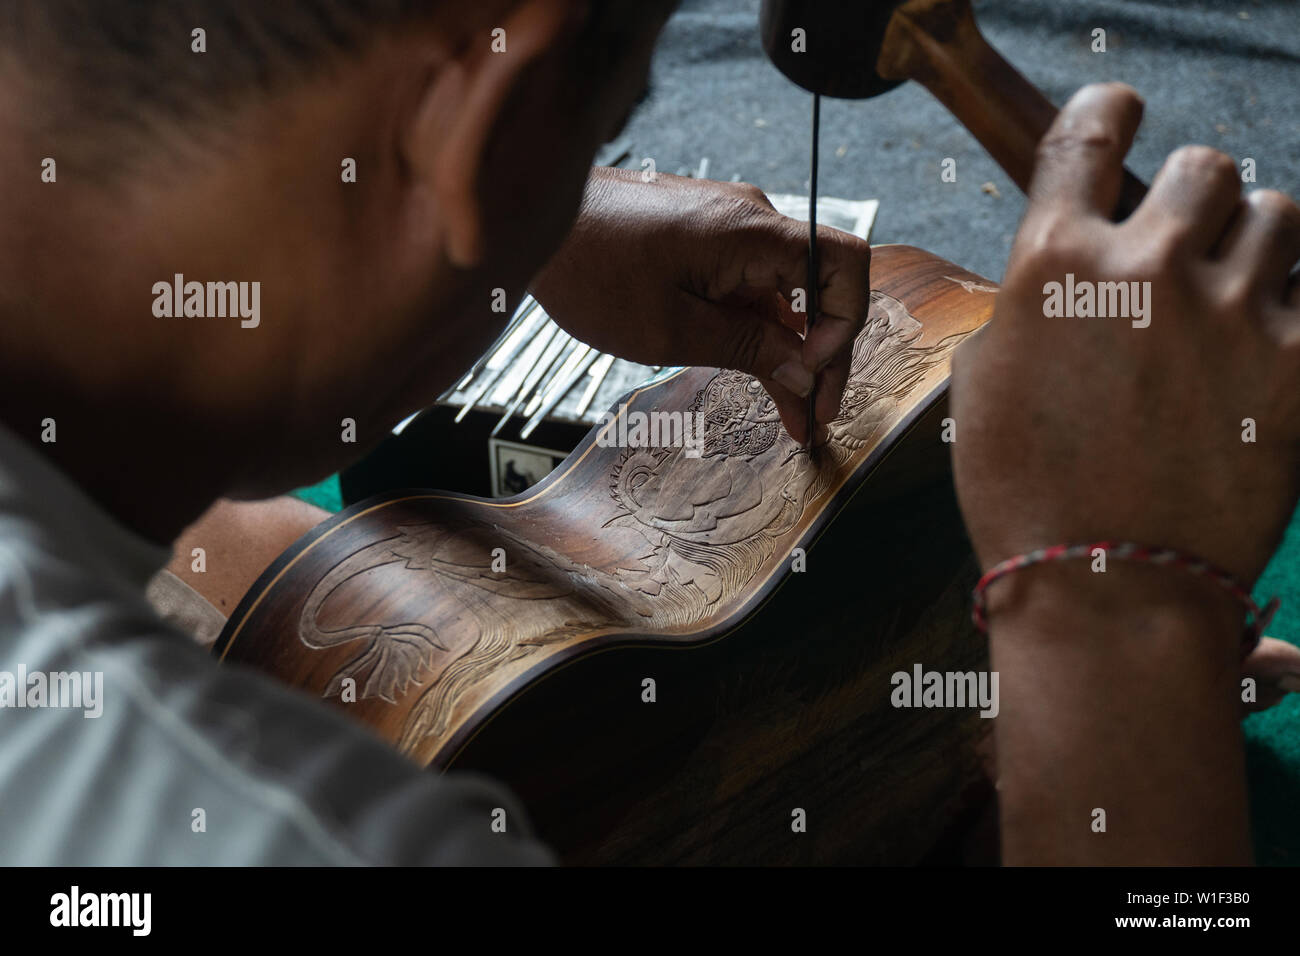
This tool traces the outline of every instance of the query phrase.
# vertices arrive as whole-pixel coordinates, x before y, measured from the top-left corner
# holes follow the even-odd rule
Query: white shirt
[[[438,776],[415,767],[365,729],[313,699],[250,671],[216,662],[157,617],[143,597],[146,583],[170,555],[122,526],[30,447],[0,426],[0,863],[30,865],[540,864],[554,862],[548,850],[530,837],[521,807],[496,783],[467,775]],[[505,809],[505,833],[493,829],[497,808]]]

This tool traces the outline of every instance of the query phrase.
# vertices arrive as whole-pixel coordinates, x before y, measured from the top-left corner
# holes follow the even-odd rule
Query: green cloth
[[[1300,865],[1300,821],[1295,810],[1300,804],[1300,694],[1288,694],[1279,705],[1245,720],[1247,764],[1256,855],[1259,863],[1271,865]],[[1261,605],[1275,594],[1280,600],[1280,607],[1267,632],[1272,637],[1300,645],[1300,511],[1293,518],[1281,546],[1261,577],[1254,596]]]
[[[335,513],[341,510],[343,506],[341,488],[338,476],[336,473],[315,485],[292,491],[292,496],[330,512]]]

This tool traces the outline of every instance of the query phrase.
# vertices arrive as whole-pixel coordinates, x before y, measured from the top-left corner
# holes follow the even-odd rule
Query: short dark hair
[[[93,83],[131,99],[152,102],[182,114],[196,98],[211,98],[246,88],[271,88],[280,78],[308,69],[328,55],[358,49],[376,29],[421,12],[428,14],[438,5],[434,0],[141,0],[0,0],[0,45],[23,59],[40,58],[34,65],[64,66],[85,87]],[[192,30],[204,29],[208,57],[192,55]]]
[[[26,118],[40,129],[96,139],[95,131],[107,128],[157,132],[159,126],[200,119],[239,104],[253,90],[270,91],[290,80],[310,75],[332,59],[360,50],[383,28],[399,25],[404,18],[435,13],[440,0],[0,0],[0,56],[17,62],[29,83],[34,114]],[[204,29],[205,55],[194,54],[192,30]]]
[[[383,30],[398,30],[409,20],[442,18],[455,25],[458,12],[451,0],[0,0],[0,68],[6,59],[17,62],[33,108],[25,119],[42,140],[75,141],[75,153],[60,160],[103,176],[132,163],[133,146],[155,152],[160,138],[175,142],[177,129],[188,130],[196,140],[205,139],[204,122],[242,105],[254,91],[271,92],[363,50]],[[596,0],[577,44],[594,79],[624,52],[634,34],[632,8],[625,0]],[[192,49],[192,31],[203,28],[206,53],[198,56]],[[677,0],[650,0],[667,11]],[[100,133],[136,132],[135,138]],[[507,9],[514,0],[497,0],[496,5]]]

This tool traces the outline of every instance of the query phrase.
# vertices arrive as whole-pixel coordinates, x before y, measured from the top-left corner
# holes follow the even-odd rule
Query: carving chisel
[[[590,371],[592,380],[583,395],[577,407],[575,414],[581,420],[607,376],[615,360],[614,355],[606,353],[602,355]]]
[[[458,423],[484,398],[492,387],[509,368],[514,359],[525,350],[532,340],[532,336],[520,334],[520,342],[504,355],[500,366],[492,374],[485,374],[454,419]],[[546,317],[540,305],[536,305],[530,312],[527,321],[530,325],[539,315]]]
[[[554,354],[543,375],[535,384],[531,392],[527,398],[523,413],[526,417],[530,417],[542,400],[545,393],[558,370],[562,367],[579,343],[562,330],[557,337],[559,347]]]
[[[495,351],[503,345],[513,333],[532,312],[534,307],[538,304],[531,294],[526,294],[506,327],[489,348],[476,361],[452,390],[452,392],[465,390],[487,363]]]
[[[514,415],[521,405],[530,398],[543,375],[552,367],[553,363],[565,344],[565,339],[558,326],[551,322],[541,335],[546,337],[539,355],[526,375],[507,410],[492,430],[491,435],[495,436]]]
[[[570,357],[558,374],[545,399],[520,432],[521,439],[526,439],[543,419],[553,410],[571,389],[573,385],[587,370],[599,354],[588,346],[582,344]]]

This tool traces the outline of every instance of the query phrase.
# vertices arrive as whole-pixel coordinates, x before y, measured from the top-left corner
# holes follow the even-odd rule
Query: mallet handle
[[[1024,192],[1028,190],[1037,146],[1058,113],[1056,107],[987,43],[976,25],[969,0],[909,0],[896,10],[886,29],[876,70],[886,79],[912,79],[924,85],[971,133]],[[1133,211],[1146,193],[1146,186],[1125,168],[1123,188],[1114,218],[1121,219]]]

